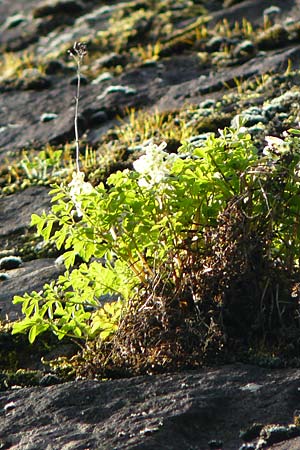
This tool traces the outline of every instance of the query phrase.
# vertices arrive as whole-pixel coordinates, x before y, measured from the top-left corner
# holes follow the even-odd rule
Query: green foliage
[[[132,145],[132,142],[137,142],[137,138],[141,143],[155,135],[156,140],[163,140],[168,141],[174,139],[182,143],[192,135],[196,134],[196,126],[190,123],[188,123],[186,110],[179,111],[178,115],[175,116],[169,113],[163,113],[155,112],[150,115],[148,111],[136,110],[132,108],[128,110],[128,121],[121,121],[121,126],[115,128],[114,132],[118,137],[121,142],[129,147]]]
[[[134,169],[115,173],[109,177],[107,189],[102,183],[95,187],[84,181],[84,173],[78,172],[73,174],[73,181],[67,185],[54,185],[51,192],[53,205],[50,214],[32,215],[32,224],[46,241],[52,241],[62,251],[67,272],[57,282],[46,285],[41,293],[34,292],[14,299],[14,303],[21,303],[26,318],[14,325],[14,333],[29,332],[29,339],[32,343],[38,334],[50,329],[60,338],[71,336],[80,339],[107,339],[117,330],[119,322],[126,312],[128,301],[139,290],[150,285],[160,266],[168,263],[171,282],[177,287],[182,281],[182,270],[188,246],[198,252],[199,256],[205,252],[206,246],[204,232],[210,227],[215,227],[219,216],[230,202],[234,201],[240,205],[245,217],[254,219],[253,224],[261,221],[268,230],[268,257],[291,270],[299,264],[300,238],[299,215],[300,210],[299,142],[297,137],[288,137],[286,141],[270,137],[263,155],[259,155],[246,129],[237,120],[236,129],[220,130],[220,137],[209,133],[202,146],[195,148],[188,144],[182,146],[177,154],[170,154],[164,151],[164,143],[159,146],[149,143],[145,148],[145,153],[134,164]],[[103,299],[108,295],[112,295],[119,300],[103,304]],[[83,262],[77,268],[75,259],[79,257]]]
[[[81,264],[79,268],[71,271],[66,271],[64,275],[60,276],[56,283],[45,284],[43,292],[27,294],[23,297],[15,296],[14,303],[22,303],[22,310],[26,317],[22,321],[14,323],[13,334],[28,331],[29,335],[29,340],[32,344],[38,335],[50,329],[61,339],[65,336],[82,339],[92,338],[98,333],[103,340],[116,329],[116,325],[121,316],[122,302],[119,300],[106,304],[100,309],[101,297],[112,293],[126,300],[131,286],[127,278],[126,268],[120,261],[116,261],[113,267],[109,264],[105,267],[95,261],[89,265]]]
[[[13,160],[10,164],[5,166],[5,170],[2,169],[1,173],[7,181],[5,186],[3,189],[3,194],[8,194],[19,188],[23,189],[30,185],[36,184],[43,185],[47,185],[59,179],[66,178],[73,172],[74,166],[72,162],[70,145],[66,144],[63,148],[58,149],[48,145],[42,150],[38,152],[33,150],[23,151],[20,158]]]
[[[36,156],[31,158],[25,152],[19,166],[25,173],[29,180],[44,181],[51,176],[61,175],[63,171],[61,167],[61,162],[62,158],[63,150],[53,150],[50,146],[48,148],[39,152]]]

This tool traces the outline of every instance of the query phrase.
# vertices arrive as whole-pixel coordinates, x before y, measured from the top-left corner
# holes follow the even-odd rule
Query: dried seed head
[[[87,48],[86,43],[82,42],[75,42],[72,48],[73,49],[68,50],[68,52],[71,56],[75,58],[79,58],[81,61],[86,54],[87,56]]]

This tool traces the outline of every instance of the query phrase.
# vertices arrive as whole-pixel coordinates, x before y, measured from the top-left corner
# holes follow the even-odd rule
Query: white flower
[[[84,180],[85,174],[82,172],[73,172],[72,176],[72,180],[68,185],[70,188],[70,196],[75,206],[77,213],[78,217],[82,217],[81,202],[81,201],[78,197],[82,195],[87,195],[93,192],[94,188],[93,187],[89,182],[85,182]]]
[[[171,154],[171,155],[164,151],[167,145],[166,142],[163,142],[158,146],[151,141],[145,145],[145,154],[133,163],[134,169],[142,176],[137,183],[142,187],[150,188],[154,186],[152,185],[158,184],[164,181],[168,176],[173,163],[174,159],[177,155]]]
[[[269,157],[273,160],[278,160],[282,154],[286,153],[289,149],[289,144],[285,141],[277,137],[271,136],[266,136],[265,139],[268,145],[264,147],[263,153],[264,155]]]

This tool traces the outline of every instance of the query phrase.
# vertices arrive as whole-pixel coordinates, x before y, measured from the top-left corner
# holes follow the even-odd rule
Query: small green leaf
[[[29,341],[31,344],[35,341],[37,334],[37,325],[32,325],[31,329],[30,327],[29,336],[28,334]]]
[[[32,214],[31,217],[31,226],[37,225],[41,220],[41,217],[40,216],[36,214]]]
[[[23,333],[33,326],[32,325],[36,322],[34,321],[26,319],[16,322],[13,324],[12,333],[13,334]]]
[[[67,269],[68,269],[73,266],[74,266],[76,255],[77,254],[73,251],[68,251],[63,254],[64,259],[64,262]]]
[[[300,130],[298,129],[291,128],[287,130],[289,131],[288,132],[294,135],[300,135]]]
[[[101,332],[100,333],[100,337],[102,340],[103,341],[107,339],[111,334],[111,331],[110,330],[106,330]]]

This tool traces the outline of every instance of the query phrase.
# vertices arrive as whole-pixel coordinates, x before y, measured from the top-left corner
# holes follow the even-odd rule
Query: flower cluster
[[[84,181],[85,174],[82,172],[73,172],[72,176],[72,180],[68,185],[70,189],[69,193],[72,200],[75,206],[78,217],[82,217],[83,213],[81,207],[82,203],[80,198],[78,198],[82,195],[88,195],[92,193],[94,189],[92,185],[88,182]]]
[[[141,176],[138,182],[140,187],[144,187],[150,189],[155,185],[165,181],[169,175],[174,159],[178,156],[175,154],[169,154],[163,150],[167,147],[166,142],[162,142],[159,146],[150,141],[145,146],[145,154],[133,163],[134,168]]]
[[[268,145],[264,147],[263,154],[275,162],[285,153],[289,151],[290,147],[288,142],[284,140],[277,137],[271,136],[266,136],[265,139]]]

